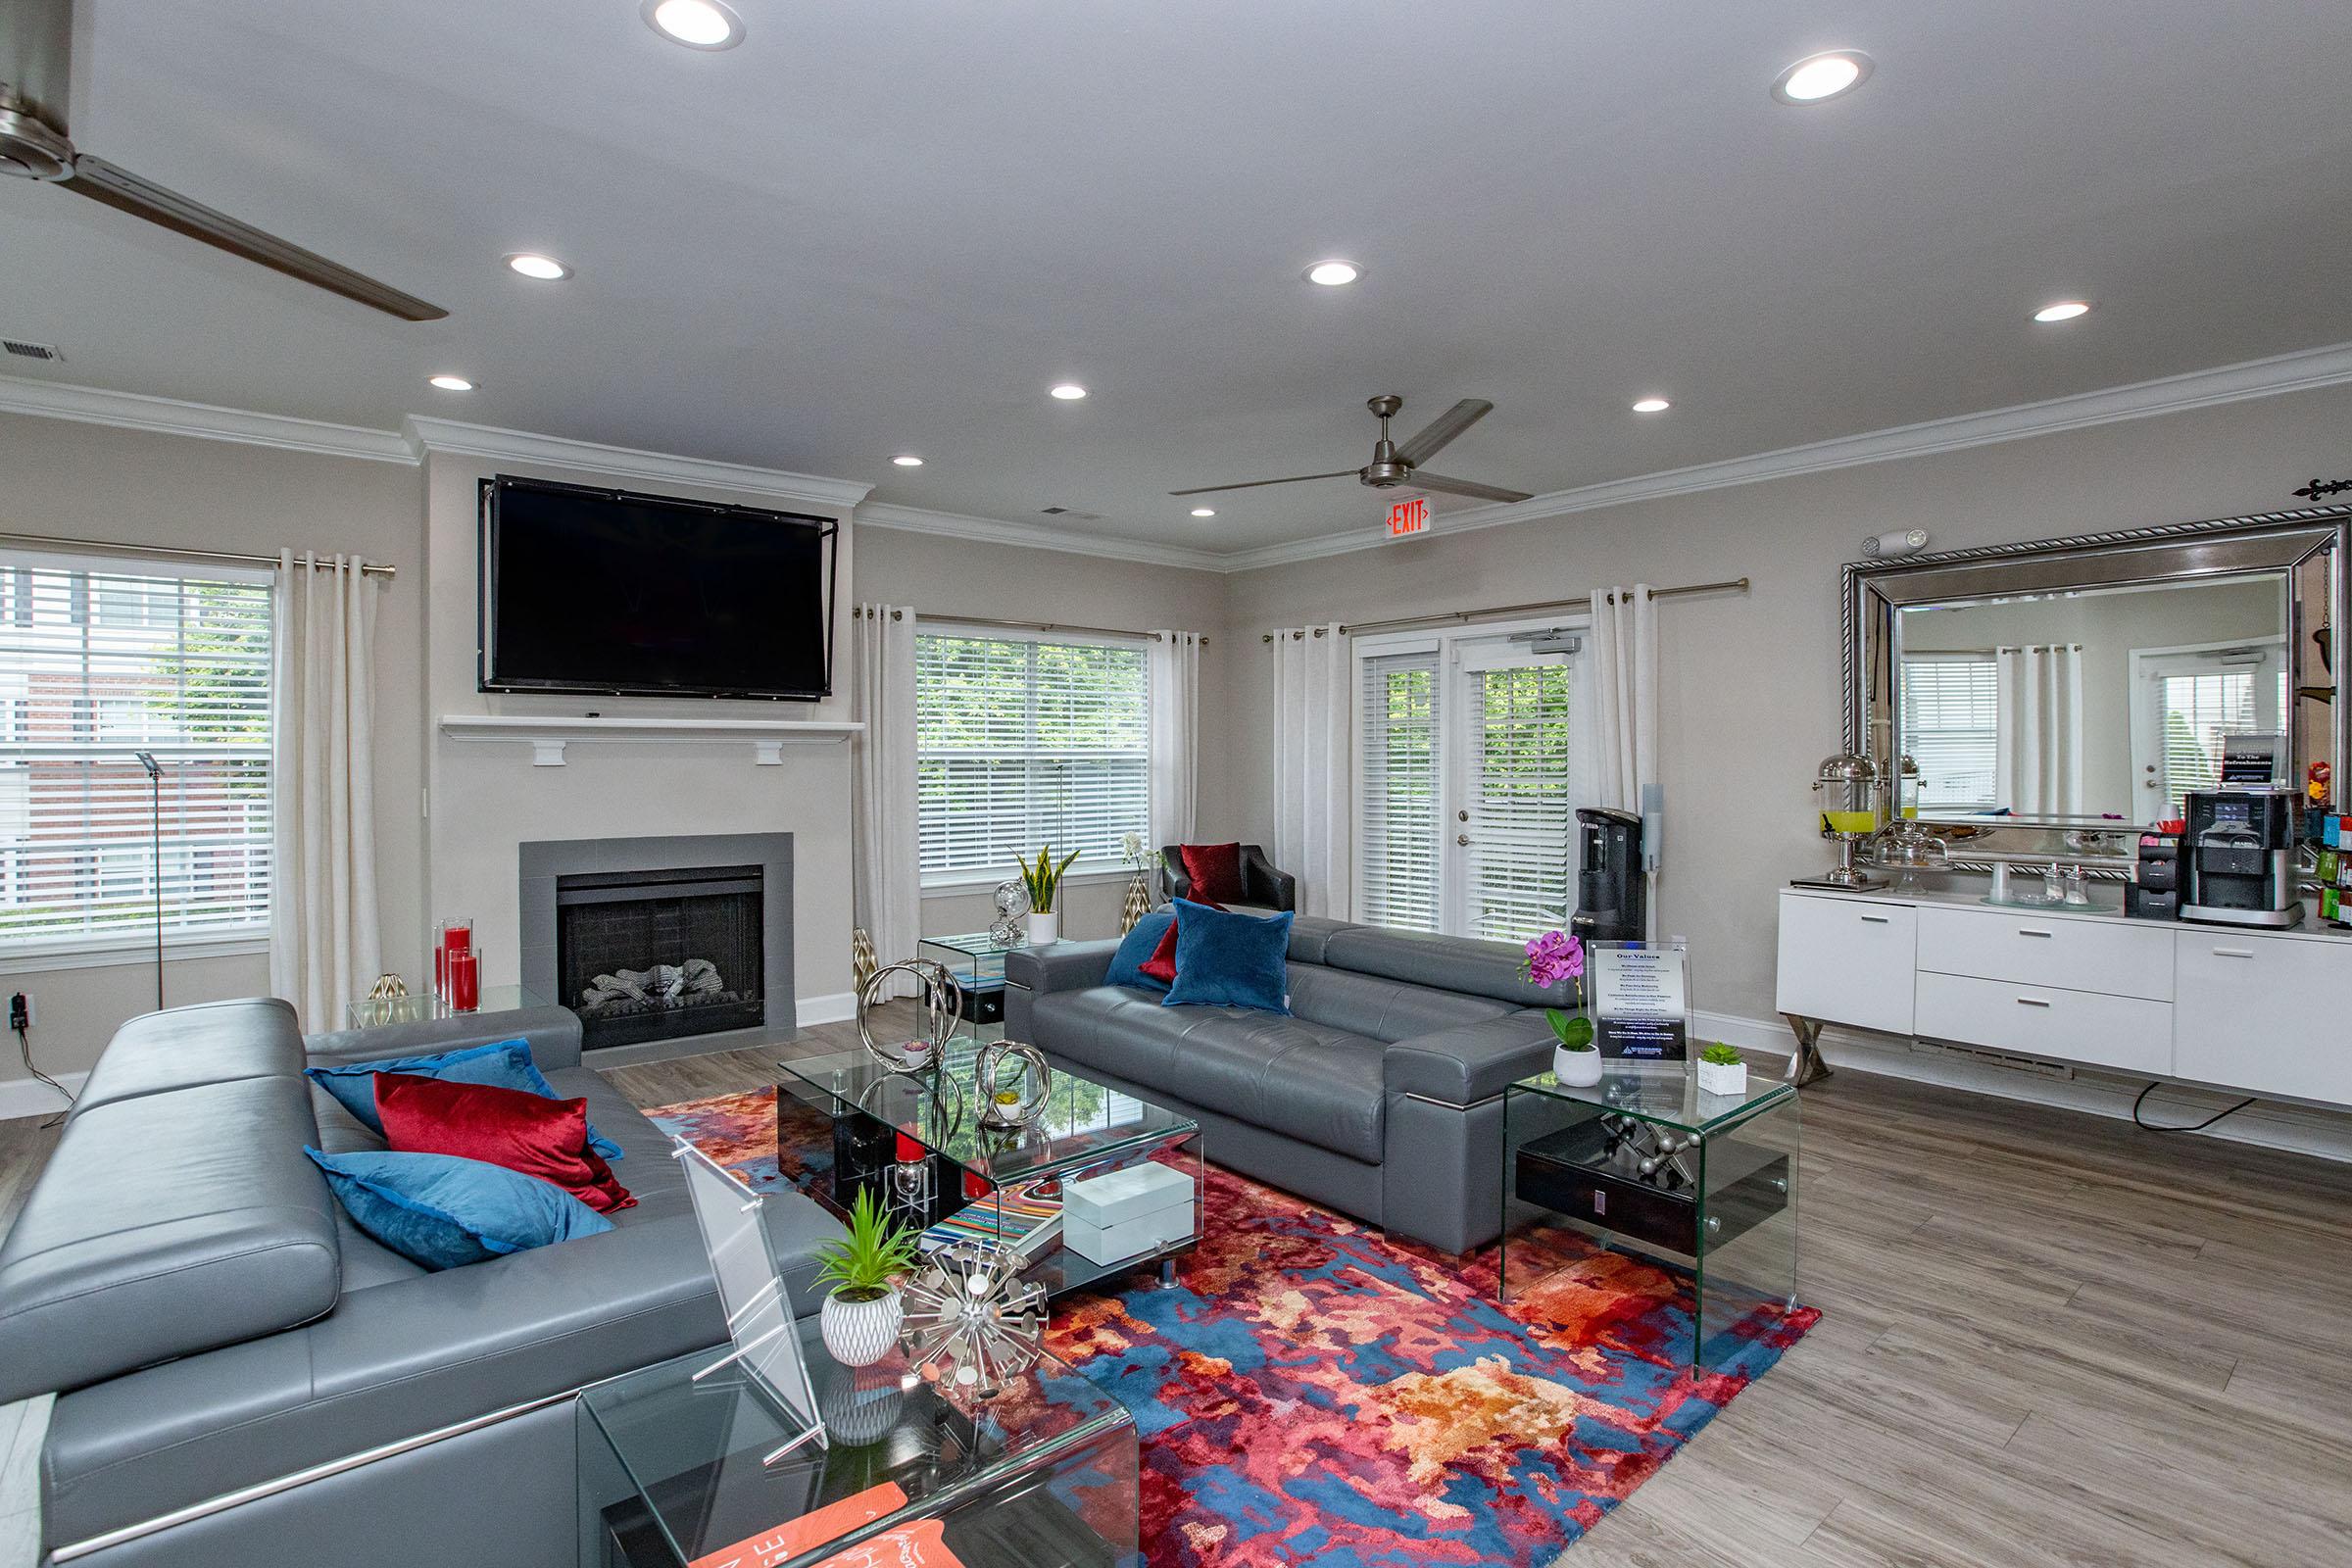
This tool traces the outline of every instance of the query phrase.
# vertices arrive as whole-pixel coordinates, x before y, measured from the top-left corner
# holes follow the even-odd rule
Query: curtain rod
[[[1589,595],[1574,598],[1398,617],[1340,626],[1341,633],[1348,635],[1434,622],[1467,622],[1476,618],[1536,613],[1590,608],[1593,599]],[[1746,592],[1750,585],[1748,577],[1648,590],[1651,600],[1720,592]],[[1262,634],[1261,642],[1272,643],[1273,633]]]
[[[277,557],[234,552],[7,532],[0,534],[0,544],[77,550],[97,550],[143,556],[206,561],[221,564],[274,567],[279,564]],[[397,573],[393,565],[362,563],[363,574],[392,579]]]
[[[929,618],[949,624],[987,628],[1055,632],[1157,640],[1163,635],[1157,631],[1147,632],[1124,629],[947,614],[928,615],[918,612],[918,619]],[[858,606],[853,609],[854,618],[862,618],[868,613],[867,607]],[[1203,647],[1209,643],[1209,637],[1202,633],[1199,639]],[[900,618],[904,610],[893,610],[893,619]]]

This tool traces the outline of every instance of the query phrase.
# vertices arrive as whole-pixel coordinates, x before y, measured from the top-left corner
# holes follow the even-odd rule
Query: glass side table
[[[580,1563],[583,1568],[774,1568],[941,1560],[923,1546],[940,1543],[968,1568],[1018,1568],[1049,1563],[1080,1568],[1140,1568],[1138,1440],[1133,1418],[1118,1400],[1050,1356],[988,1399],[914,1376],[898,1350],[866,1369],[846,1369],[828,1355],[813,1318],[802,1325],[803,1350],[828,1436],[768,1466],[760,1459],[800,1426],[782,1421],[761,1391],[732,1366],[695,1380],[718,1352],[686,1355],[589,1389],[576,1400]]]
[[[941,961],[966,992],[966,1028],[980,1039],[1003,1038],[1004,955],[1028,947],[1025,939],[999,945],[986,930],[972,933],[922,937],[918,943],[918,956]]]
[[[427,991],[392,998],[359,1000],[347,1004],[345,1028],[364,1029],[463,1015]],[[519,985],[481,987],[478,1006],[466,1015],[482,1014],[548,1006],[548,1000]]]
[[[1506,1088],[1498,1293],[1505,1303],[1536,1291],[1568,1260],[1556,1235],[1561,1220],[1605,1245],[1657,1256],[1691,1273],[1694,1304],[1689,1362],[1695,1372],[1721,1363],[1741,1342],[1733,1331],[1759,1309],[1777,1312],[1795,1305],[1800,1097],[1791,1084],[1750,1073],[1745,1094],[1723,1097],[1699,1091],[1694,1072],[1677,1064],[1607,1073],[1596,1086],[1564,1086],[1548,1071]]]

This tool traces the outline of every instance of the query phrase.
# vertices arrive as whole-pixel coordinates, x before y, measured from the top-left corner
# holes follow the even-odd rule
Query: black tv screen
[[[480,685],[483,690],[816,699],[830,695],[832,572],[837,527],[834,519],[501,476],[482,484],[481,635]]]

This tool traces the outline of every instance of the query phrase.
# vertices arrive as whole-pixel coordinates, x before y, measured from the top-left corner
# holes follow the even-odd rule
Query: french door
[[[1538,635],[1484,635],[1389,642],[1359,652],[1357,918],[1372,923],[1499,940],[1519,940],[1564,922],[1572,903],[1574,828],[1570,766],[1575,640],[1549,632]]]

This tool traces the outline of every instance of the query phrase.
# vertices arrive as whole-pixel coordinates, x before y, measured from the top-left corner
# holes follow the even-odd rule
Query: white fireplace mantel
[[[439,723],[442,732],[455,741],[519,743],[530,746],[534,766],[564,766],[567,745],[596,743],[669,744],[715,741],[749,743],[756,765],[781,765],[785,747],[839,744],[865,729],[861,722],[666,717],[444,714]]]

